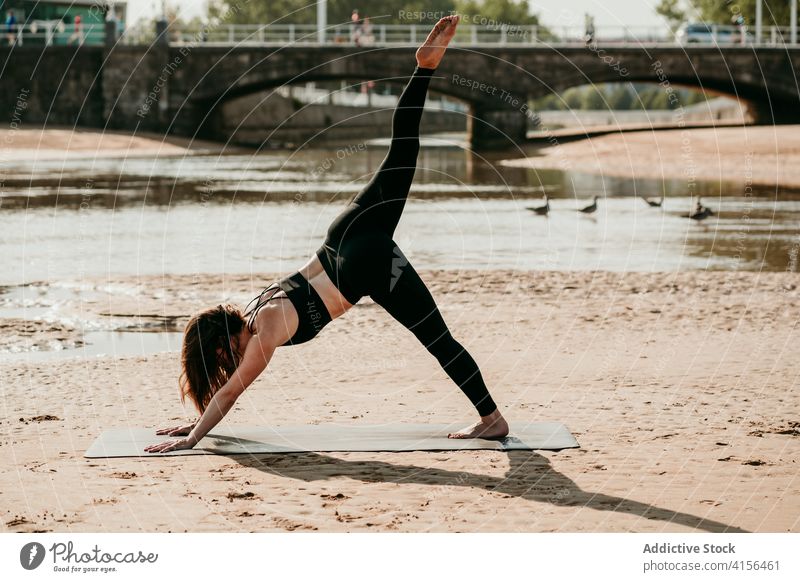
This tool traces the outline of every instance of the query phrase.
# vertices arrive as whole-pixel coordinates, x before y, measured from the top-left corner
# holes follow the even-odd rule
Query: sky
[[[654,8],[659,0],[534,0],[532,10],[541,16],[543,24],[556,26],[562,23],[582,25],[584,12],[594,15],[596,26],[660,26],[661,20]],[[128,0],[128,22],[133,23],[138,19],[151,16],[155,13],[160,13],[161,0]],[[206,0],[170,0],[170,5],[180,5],[182,16],[186,18],[205,14]],[[354,8],[368,9],[369,4],[368,0],[353,0]]]

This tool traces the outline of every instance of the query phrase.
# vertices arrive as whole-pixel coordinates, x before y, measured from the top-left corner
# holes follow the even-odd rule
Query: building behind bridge
[[[127,2],[108,2],[101,0],[7,0],[1,3],[4,24],[7,11],[13,12],[16,20],[17,43],[28,45],[61,45],[74,44],[103,45],[106,41],[106,22],[114,22],[118,35],[124,30],[127,14]]]

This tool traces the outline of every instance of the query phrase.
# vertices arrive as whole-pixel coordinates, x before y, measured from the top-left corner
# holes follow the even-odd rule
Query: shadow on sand
[[[527,500],[560,506],[583,507],[632,515],[709,532],[743,533],[747,531],[737,527],[691,514],[673,511],[629,499],[583,490],[571,479],[554,470],[546,457],[531,451],[510,451],[498,453],[508,455],[510,467],[505,476],[500,478],[462,471],[454,471],[377,461],[344,460],[317,453],[254,455],[232,455],[228,457],[244,466],[288,478],[309,482],[314,482],[343,477],[367,483],[427,484],[433,489],[445,487],[460,487],[481,489]]]

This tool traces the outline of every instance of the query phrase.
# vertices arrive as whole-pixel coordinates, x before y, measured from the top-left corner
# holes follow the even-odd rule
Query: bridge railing
[[[17,25],[11,32],[0,24],[0,43],[24,45],[113,44],[117,42],[130,45],[148,44],[161,41],[174,45],[261,46],[278,46],[302,44],[373,46],[417,46],[426,36],[430,29],[429,24],[372,24],[364,27],[349,24],[329,26],[321,37],[315,24],[225,24],[188,27],[171,24],[159,39],[155,31],[138,28],[116,30],[100,23],[89,23],[78,26],[57,21],[39,21]],[[697,46],[782,46],[791,45],[791,32],[788,27],[763,26],[759,34],[752,28],[718,25],[698,26],[675,33],[668,28],[659,26],[598,26],[590,33],[582,26],[547,26],[506,24],[488,25],[466,24],[459,28],[453,41],[455,45],[488,46],[580,45],[589,42],[605,45],[628,46],[646,44]],[[110,31],[116,35],[110,43],[105,37]]]
[[[320,38],[316,25],[290,24],[269,25],[237,25],[209,26],[201,28],[172,28],[168,34],[170,43],[179,44],[197,43],[230,45],[235,44],[319,44]],[[427,25],[403,25],[382,24],[366,26],[339,25],[326,28],[324,39],[324,44],[370,46],[403,45],[417,45],[423,41],[431,27]],[[505,44],[532,43],[542,40],[540,36],[547,29],[526,25],[505,25],[496,27],[460,27],[453,42],[460,44]]]
[[[76,25],[53,20],[54,21],[36,21],[15,25],[11,31],[4,25],[0,24],[0,43],[5,44],[23,46],[82,45],[82,44],[99,45],[104,44],[106,31],[103,23],[89,23]]]
[[[790,44],[790,32],[788,27],[765,26],[757,36],[753,28],[745,29],[737,26],[709,25],[707,33],[692,32],[682,35],[662,26],[599,26],[590,34],[581,26],[549,26],[500,24],[495,25],[467,25],[459,27],[453,42],[457,45],[484,46],[523,45],[528,46],[542,44],[575,45],[593,42],[604,45],[636,45],[645,44],[730,46],[740,44],[766,46],[781,46]],[[169,44],[256,45],[322,44],[368,46],[417,45],[423,41],[430,29],[429,24],[372,24],[366,27],[347,24],[327,27],[322,39],[315,24],[224,25],[191,28],[171,26],[167,33]]]

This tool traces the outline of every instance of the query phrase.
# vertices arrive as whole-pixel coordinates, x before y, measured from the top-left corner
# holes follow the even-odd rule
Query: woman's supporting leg
[[[399,322],[409,329],[437,360],[448,375],[461,389],[470,400],[482,418],[491,415],[497,408],[485,384],[477,364],[464,347],[453,338],[425,284],[397,246],[392,242],[394,250],[388,274],[384,268],[375,269],[381,272],[381,276],[375,278],[379,283],[373,285],[370,296]]]

